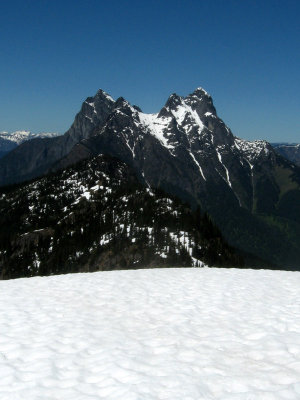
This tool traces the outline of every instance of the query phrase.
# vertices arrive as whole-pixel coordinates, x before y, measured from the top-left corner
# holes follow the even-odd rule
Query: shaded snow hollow
[[[0,400],[47,400],[97,400],[101,399],[144,400],[171,399],[206,400],[261,400],[300,399],[300,272],[211,269],[196,269],[164,269],[104,272],[13,280],[0,282]]]

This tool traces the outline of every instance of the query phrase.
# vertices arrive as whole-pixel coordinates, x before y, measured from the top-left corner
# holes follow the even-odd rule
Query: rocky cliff
[[[174,94],[170,96],[165,105],[157,114],[146,114],[122,98],[115,100],[101,90],[95,96],[87,98],[70,129],[64,136],[41,143],[37,141],[20,146],[0,161],[2,184],[23,180],[50,171],[56,171],[88,157],[99,154],[107,154],[118,158],[134,169],[141,182],[156,188],[162,188],[169,193],[189,202],[193,207],[199,206],[210,213],[230,243],[244,251],[260,257],[278,265],[299,266],[300,260],[300,169],[276,153],[270,144],[264,141],[250,142],[237,138],[217,115],[211,96],[203,88],[197,88],[194,92],[185,97]]]

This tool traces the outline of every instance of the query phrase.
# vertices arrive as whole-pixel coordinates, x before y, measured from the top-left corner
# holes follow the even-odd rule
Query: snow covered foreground
[[[94,400],[98,399],[139,400],[169,399],[173,400],[228,399],[257,400],[300,399],[300,272],[210,269],[172,269],[105,272],[13,280],[0,282],[0,399],[45,400]]]

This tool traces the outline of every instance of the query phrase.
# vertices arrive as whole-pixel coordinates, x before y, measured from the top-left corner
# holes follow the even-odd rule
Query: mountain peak
[[[190,203],[194,206],[201,205],[224,230],[224,234],[243,251],[261,258],[265,258],[277,266],[282,260],[292,266],[300,261],[300,249],[295,222],[299,223],[300,170],[277,155],[266,141],[249,142],[236,138],[222,120],[217,116],[211,97],[204,89],[197,87],[192,94],[180,96],[174,92],[168,99],[166,104],[158,114],[144,114],[130,104],[122,97],[113,102],[102,89],[85,102],[70,128],[62,137],[26,143],[0,160],[0,185],[5,185],[30,179],[45,173],[55,171],[92,155],[107,154],[118,158],[132,167],[141,181],[155,187],[162,188]],[[291,240],[285,239],[282,222],[285,219],[290,220]],[[272,216],[260,219],[260,215]],[[247,235],[242,234],[247,226]],[[275,224],[268,225],[274,218]]]
[[[105,91],[101,89],[99,89],[96,94],[95,97],[95,99],[101,99],[99,98],[107,100],[110,102],[114,102],[114,99],[107,93]]]
[[[166,108],[170,108],[172,109],[178,105],[182,103],[182,97],[178,95],[175,93],[174,93],[170,95],[165,105]]]
[[[185,102],[190,105],[193,109],[197,111],[198,115],[201,116],[207,113],[208,113],[212,114],[216,116],[216,110],[213,104],[213,102],[212,98],[203,88],[199,87],[194,90],[194,92],[185,97]]]
[[[174,110],[181,104],[183,100],[181,96],[180,96],[175,93],[174,93],[170,95],[166,102],[164,106],[160,111],[158,115],[160,117],[162,117],[169,116],[170,110]]]
[[[97,118],[102,115],[103,115],[103,110],[107,110],[107,109],[111,110],[115,103],[115,102],[112,97],[101,89],[99,89],[96,94],[96,95],[91,97],[87,97],[86,99],[82,105],[81,111],[84,116],[91,121],[95,120],[95,118]]]
[[[211,98],[210,94],[201,87],[199,87],[195,89],[191,95],[190,93],[190,96],[194,96],[192,95],[199,97],[203,97],[203,96]]]

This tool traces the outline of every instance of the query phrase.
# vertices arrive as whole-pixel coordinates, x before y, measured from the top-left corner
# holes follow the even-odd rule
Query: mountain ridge
[[[133,170],[118,159],[107,156],[99,155],[53,174],[37,179],[32,182],[0,190],[0,279],[6,279],[30,276],[103,270],[167,267],[201,267],[206,265],[225,266],[243,266],[242,258],[230,247],[226,244],[219,231],[206,215],[197,210],[193,211],[185,204],[161,191],[149,188],[139,183]]]
[[[162,109],[156,114],[146,114],[121,97],[115,100],[102,90],[98,91],[95,96],[86,99],[69,130],[61,137],[40,142],[36,139],[20,146],[0,161],[2,175],[0,180],[1,184],[32,178],[50,171],[56,171],[69,166],[83,159],[100,154],[106,154],[116,157],[133,168],[141,181],[153,187],[160,187],[169,193],[189,202],[194,207],[200,206],[211,215],[229,242],[242,250],[281,265],[284,261],[291,266],[300,260],[299,225],[299,215],[297,203],[300,198],[300,169],[277,154],[269,143],[265,141],[251,142],[237,138],[218,116],[211,97],[204,89],[198,88],[186,97],[175,94],[170,95]],[[22,177],[19,171],[22,164]]]

